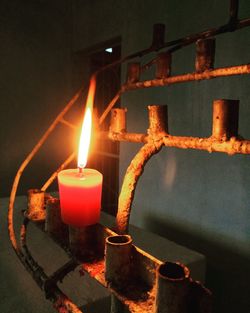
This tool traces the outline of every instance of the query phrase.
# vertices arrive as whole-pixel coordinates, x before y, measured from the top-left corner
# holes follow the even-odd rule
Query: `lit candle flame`
[[[92,124],[92,112],[96,86],[96,77],[92,76],[90,81],[90,85],[87,98],[86,105],[86,109],[82,127],[79,145],[78,156],[78,167],[80,171],[86,166],[88,154],[90,143]]]
[[[87,161],[89,148],[91,135],[92,122],[91,109],[89,108],[87,108],[85,114],[82,126],[81,134],[79,143],[78,158],[78,167],[79,169],[83,169],[86,165]]]

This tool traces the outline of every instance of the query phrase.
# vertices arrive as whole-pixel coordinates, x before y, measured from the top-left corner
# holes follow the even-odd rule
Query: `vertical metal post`
[[[45,231],[46,231],[51,235],[55,237],[59,240],[65,244],[68,242],[68,226],[62,222],[60,210],[60,200],[55,198],[49,198],[46,203],[46,214]]]
[[[28,204],[26,212],[26,216],[30,219],[34,221],[39,221],[44,220],[46,215],[45,207],[45,193],[39,189],[31,189],[29,190],[28,191]]]
[[[157,105],[150,105],[149,107],[148,105],[149,123],[149,127],[148,132],[150,135],[159,134],[157,135],[162,135],[162,133],[168,133],[168,109],[167,105],[161,105],[163,106]]]
[[[187,313],[188,306],[187,297],[189,289],[190,283],[190,273],[187,267],[178,263],[166,262],[159,266],[157,273],[156,298],[154,313]]]
[[[171,73],[171,60],[172,58],[170,53],[168,52],[161,52],[163,53],[159,53],[156,60],[156,78],[159,79],[168,77]]]
[[[215,40],[214,38],[210,38],[208,39],[201,39],[197,40],[196,45],[196,53],[195,68],[198,73],[202,72],[206,70],[213,69],[215,54]]]
[[[153,25],[153,32],[152,47],[156,49],[156,50],[163,46],[165,38],[165,25],[161,23],[158,23]]]
[[[112,109],[111,113],[110,130],[111,132],[118,133],[122,133],[126,132],[126,115],[127,109],[125,108],[114,108],[116,109]]]
[[[134,83],[139,81],[140,77],[140,63],[138,62],[129,62],[127,66],[127,83]]]
[[[79,227],[69,226],[69,238],[70,248],[73,255],[80,261],[91,261],[96,260],[103,257],[104,251],[104,238],[103,229],[100,224],[90,225],[91,226]]]
[[[213,105],[213,119],[212,136],[217,139],[221,139],[226,140],[232,137],[237,137],[238,135],[238,129],[239,107],[239,100],[217,99],[219,100],[214,100]]]

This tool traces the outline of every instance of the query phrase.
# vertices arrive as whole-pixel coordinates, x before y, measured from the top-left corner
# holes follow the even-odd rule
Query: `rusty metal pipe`
[[[250,74],[250,64],[246,64],[244,65],[234,66],[230,67],[220,68],[212,70],[201,72],[203,73],[189,73],[181,75],[173,76],[160,79],[156,79],[133,83],[128,85],[122,85],[122,92],[130,90],[148,88],[153,87],[157,87],[180,83],[191,81],[198,81],[202,80],[211,79],[218,77],[232,76],[237,75]]]
[[[155,75],[156,79],[161,79],[167,77],[171,75],[171,62],[172,60],[171,53],[167,52],[161,52],[163,53],[159,53],[155,61],[156,65],[156,73]]]
[[[165,262],[157,269],[156,299],[154,313],[188,313],[188,308],[187,297],[189,289],[190,281],[190,273],[188,268],[183,265],[179,263]]]
[[[151,47],[152,47],[156,50],[160,49],[164,44],[165,36],[165,25],[161,23],[157,23],[153,25],[153,34],[152,43]]]
[[[126,115],[127,109],[125,108],[116,108],[111,110],[111,114],[110,129],[111,133],[125,133],[126,131]]]
[[[105,245],[105,278],[106,280],[112,288],[117,288],[118,290],[125,286],[130,280],[131,269],[132,263],[131,265],[132,249],[132,238],[128,235],[113,235],[115,236],[110,236],[106,238]]]
[[[91,226],[79,227],[69,226],[69,239],[70,249],[73,255],[77,260],[82,261],[92,261],[103,257],[104,251],[104,238],[103,229],[100,224],[90,225]]]
[[[45,193],[39,189],[29,189],[28,192],[28,204],[27,209],[25,213],[28,218],[34,221],[40,221],[45,220],[46,215],[45,206]]]
[[[136,62],[129,62],[127,65],[127,83],[129,84],[134,83],[139,81],[140,77],[140,63]]]
[[[215,39],[213,38],[210,38],[206,39],[201,39],[197,40],[196,45],[196,53],[195,68],[196,72],[200,73],[207,70],[211,70],[213,68],[215,56]]]
[[[129,219],[130,217],[132,202],[134,198],[135,188],[147,162],[154,154],[158,153],[163,145],[163,141],[158,141],[156,142],[151,142],[144,145],[139,151],[133,159],[127,169],[123,182],[118,202],[118,210],[116,218],[116,224],[117,230],[119,234],[123,234],[128,232]]]
[[[239,108],[239,101],[237,100],[219,99],[218,100],[214,100],[213,105],[213,119],[212,136],[217,139],[227,140],[231,138],[232,137],[237,137],[238,135],[238,130]]]
[[[65,244],[68,242],[69,234],[68,230],[68,226],[62,222],[60,208],[60,200],[55,198],[51,198],[47,200],[46,205],[46,213],[45,230],[46,232]]]
[[[150,105],[148,107],[149,123],[148,134],[153,136],[157,136],[158,137],[166,135],[168,132],[168,109],[167,105]]]

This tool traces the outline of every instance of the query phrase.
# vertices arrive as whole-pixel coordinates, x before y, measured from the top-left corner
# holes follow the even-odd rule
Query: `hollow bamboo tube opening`
[[[213,38],[209,38],[207,39],[201,39],[197,40],[196,45],[196,53],[195,68],[198,73],[202,72],[206,70],[213,69],[215,56],[215,39]]]
[[[140,77],[140,63],[136,62],[137,63],[131,62],[129,62],[127,66],[127,82],[128,84],[133,83],[135,83],[139,81]]]
[[[239,100],[238,100],[217,99],[219,100],[214,100],[213,105],[213,119],[212,136],[217,139],[221,139],[226,140],[232,137],[237,137],[238,135],[238,129],[239,107]]]
[[[170,53],[168,52],[162,52],[164,53],[159,53],[156,60],[156,78],[159,79],[168,77],[171,73],[171,62],[172,58]]]
[[[157,134],[168,133],[168,109],[167,105],[160,106],[158,105],[150,105],[149,107],[148,105],[149,123],[149,127],[148,131],[149,135],[153,135]]]
[[[126,115],[127,109],[125,108],[114,108],[116,109],[112,109],[111,114],[110,131],[116,133],[122,133],[126,132]]]
[[[26,216],[30,219],[34,221],[40,221],[44,220],[46,215],[45,207],[45,192],[40,190],[41,189],[29,189],[28,192],[28,204],[26,212]]]
[[[112,286],[117,288],[121,288],[126,285],[126,282],[130,281],[131,267],[132,241],[132,238],[128,235],[116,235],[114,236],[110,236],[106,238],[105,253],[105,277],[106,281],[112,285]]]
[[[156,49],[161,47],[162,46],[163,46],[165,38],[165,25],[161,23],[157,23],[153,25],[153,30],[152,47],[154,47]]]
[[[157,313],[187,313],[188,309],[188,298],[187,298],[190,286],[190,273],[188,268],[181,264],[177,263],[169,262],[165,262],[158,267],[157,272],[156,295],[155,307],[154,312]]]
[[[60,208],[60,200],[56,198],[49,198],[46,203],[46,216],[45,229],[48,233],[54,237],[55,237],[61,241],[61,242],[66,243],[68,242],[68,226],[62,222]]]

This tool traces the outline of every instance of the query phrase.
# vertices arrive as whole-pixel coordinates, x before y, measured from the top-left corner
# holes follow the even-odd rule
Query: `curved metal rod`
[[[118,210],[116,218],[116,226],[118,234],[123,234],[128,232],[129,219],[136,186],[140,177],[142,174],[145,166],[148,160],[155,154],[159,152],[163,145],[163,141],[155,141],[151,140],[151,141],[144,145],[135,156],[131,162],[126,172],[122,186],[119,198],[118,205]]]
[[[48,277],[41,266],[35,261],[28,249],[26,242],[26,238],[27,228],[29,223],[29,219],[25,218],[21,226],[20,235],[20,243],[24,253],[25,267],[32,276],[35,281],[40,288],[46,293],[46,298],[53,302],[56,310],[60,313],[84,313],[57,287],[57,281],[63,279],[66,274],[73,270],[74,270],[77,265],[77,261],[71,260],[61,267],[55,273]]]
[[[68,103],[65,107],[58,115],[54,121],[47,130],[39,141],[28,155],[19,168],[16,174],[11,191],[9,203],[8,216],[8,226],[9,236],[13,247],[18,256],[21,256],[20,248],[17,243],[15,236],[14,228],[13,223],[13,211],[15,198],[20,178],[24,170],[32,159],[42,146],[50,134],[54,129],[56,126],[60,121],[60,120],[67,112],[77,100],[80,96],[83,90],[83,86],[74,96]]]
[[[47,189],[53,182],[56,178],[59,172],[69,165],[74,159],[76,155],[76,154],[74,151],[58,168],[49,178],[44,184],[41,189],[42,191],[46,191]]]

